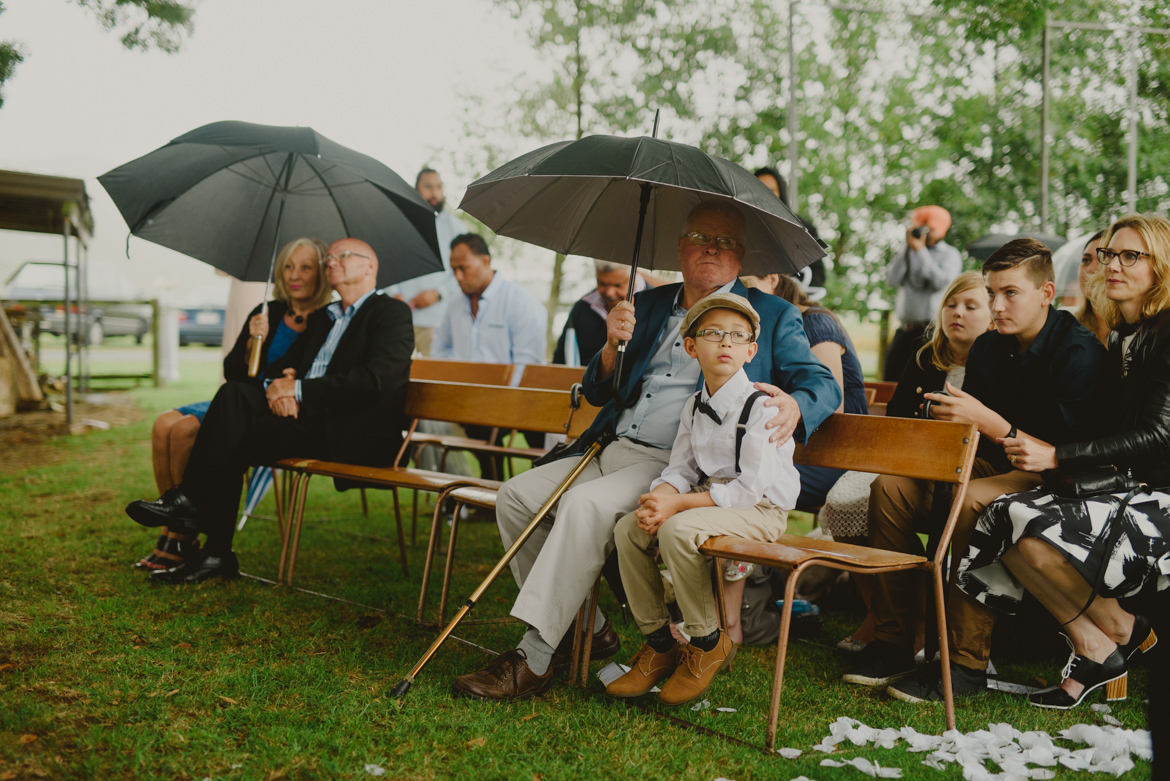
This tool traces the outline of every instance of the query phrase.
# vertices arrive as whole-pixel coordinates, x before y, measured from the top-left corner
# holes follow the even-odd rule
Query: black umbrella
[[[277,249],[298,236],[316,236],[329,242],[347,236],[366,240],[380,256],[377,286],[381,287],[442,269],[433,208],[404,180],[378,160],[341,146],[308,128],[268,126],[232,121],[208,124],[174,139],[167,145],[98,177],[129,225],[131,234],[194,257],[245,281],[269,281]]]
[[[522,155],[471,184],[460,206],[496,232],[559,252],[631,264],[632,270],[626,301],[632,300],[639,264],[652,269],[677,269],[677,240],[689,212],[702,201],[722,200],[735,204],[745,217],[747,250],[743,262],[744,274],[792,273],[825,256],[824,245],[810,235],[799,218],[751,173],[733,163],[690,146],[649,137],[628,138],[600,135],[550,145]],[[624,342],[619,349],[614,381],[619,382],[625,349]]]
[[[1032,238],[1044,243],[1052,253],[1067,243],[1066,239],[1058,236],[1038,233],[1024,232],[1012,235],[1004,234],[989,234],[970,243],[965,247],[969,255],[983,262],[994,252],[1008,242],[1020,238]]]

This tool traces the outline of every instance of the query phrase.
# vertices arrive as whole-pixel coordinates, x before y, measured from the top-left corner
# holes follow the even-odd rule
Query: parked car
[[[75,339],[80,332],[91,346],[101,344],[107,336],[132,336],[139,344],[150,329],[153,315],[150,304],[134,303],[144,297],[126,272],[112,264],[90,261],[88,265],[88,299],[93,303],[79,312],[76,304],[71,305],[70,330]],[[58,335],[65,334],[64,273],[60,263],[51,261],[27,261],[9,278],[4,299],[30,307],[33,302],[41,302],[37,308],[40,331]]]
[[[211,346],[221,346],[223,341],[223,331],[226,314],[226,308],[222,306],[208,305],[182,308],[178,309],[179,329],[179,343],[181,347],[193,343],[199,343]]]

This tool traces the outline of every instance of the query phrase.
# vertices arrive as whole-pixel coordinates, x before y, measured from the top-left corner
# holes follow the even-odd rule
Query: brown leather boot
[[[520,649],[513,649],[498,656],[483,670],[457,677],[451,686],[454,695],[478,699],[503,701],[524,699],[544,695],[553,684],[553,671],[551,666],[543,676],[535,674],[528,666],[525,652]]]
[[[647,644],[643,645],[629,663],[630,670],[607,686],[605,691],[611,696],[625,698],[641,696],[653,689],[659,682],[669,677],[675,671],[684,647],[676,643],[668,652],[660,653]]]
[[[720,633],[719,641],[715,648],[706,653],[691,643],[681,647],[681,652],[678,664],[673,674],[662,687],[659,697],[664,704],[672,706],[683,704],[699,697],[709,688],[716,674],[734,658],[736,648],[729,634],[725,631]]]

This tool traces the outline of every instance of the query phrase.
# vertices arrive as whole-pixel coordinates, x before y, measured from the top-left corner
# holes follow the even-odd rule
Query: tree
[[[743,17],[742,7],[763,6],[763,2],[738,3],[731,0],[712,0],[704,4],[676,0],[492,0],[516,20],[545,65],[539,76],[527,76],[492,96],[490,104],[477,96],[465,95],[465,142],[455,167],[470,176],[480,176],[507,159],[540,144],[598,133],[648,133],[655,108],[664,108],[682,118],[697,113],[695,98],[702,90],[691,85],[711,69],[730,62],[736,50],[736,25]],[[552,319],[559,308],[565,256],[557,254],[554,261],[548,305],[548,342],[552,346]]]
[[[70,0],[75,4],[91,12],[105,29],[119,34],[122,45],[128,49],[144,51],[156,49],[169,53],[179,52],[185,37],[193,32],[194,7],[179,0]],[[3,107],[3,84],[14,75],[17,65],[25,59],[25,50],[14,41],[0,41],[0,107]],[[4,5],[0,2],[0,15],[5,11]]]

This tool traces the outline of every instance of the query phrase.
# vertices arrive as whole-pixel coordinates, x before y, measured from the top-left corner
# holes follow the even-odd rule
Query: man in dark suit
[[[829,370],[812,354],[796,307],[774,296],[746,288],[738,280],[744,255],[745,220],[737,208],[723,201],[705,201],[690,213],[677,244],[683,282],[638,293],[633,304],[622,301],[608,313],[606,343],[585,372],[584,392],[590,403],[604,407],[581,440],[582,447],[598,440],[608,442],[554,508],[555,523],[541,525],[510,563],[521,590],[511,614],[530,626],[517,648],[502,654],[481,671],[458,677],[452,686],[457,695],[502,701],[540,695],[551,686],[554,669],[569,661],[561,642],[614,546],[613,529],[618,519],[638,506],[638,499],[667,465],[684,404],[701,386],[699,363],[685,354],[679,329],[688,308],[712,293],[729,291],[748,298],[762,319],[758,353],[745,368],[751,380],[775,384],[767,404],[779,408],[771,423],[773,443],[794,437],[803,443],[841,402],[841,391]],[[505,547],[509,547],[576,463],[575,458],[537,467],[503,484],[497,499],[498,524]],[[592,660],[614,655],[621,647],[617,635],[598,611],[591,656]],[[618,395],[612,391],[618,346],[623,341],[629,342]]]
[[[311,314],[306,331],[270,370],[270,375],[282,374],[264,389],[229,381],[218,390],[199,432],[181,484],[153,502],[134,501],[127,508],[127,515],[144,526],[168,526],[207,534],[201,558],[152,574],[152,579],[166,583],[194,583],[213,577],[234,578],[240,569],[231,544],[244,473],[249,465],[267,465],[292,456],[370,465],[390,464],[401,444],[402,416],[414,342],[410,310],[406,304],[375,291],[378,261],[373,249],[363,241],[347,238],[332,243],[326,259],[325,274],[341,300]]]

